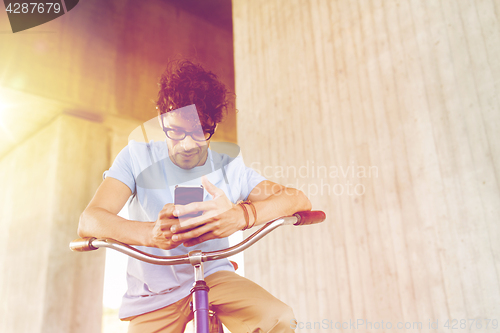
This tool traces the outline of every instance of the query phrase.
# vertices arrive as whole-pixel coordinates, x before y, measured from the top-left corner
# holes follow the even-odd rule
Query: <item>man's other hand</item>
[[[178,225],[179,223],[178,219],[172,214],[175,208],[174,204],[170,203],[165,205],[158,215],[158,218],[153,228],[151,238],[151,246],[160,248],[166,250],[172,249],[182,244],[182,241],[173,241],[172,238],[173,233],[171,231],[172,225]]]

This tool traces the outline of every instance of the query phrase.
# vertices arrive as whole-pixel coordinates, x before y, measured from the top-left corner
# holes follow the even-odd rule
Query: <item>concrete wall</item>
[[[187,57],[196,60],[218,74],[232,91],[233,85],[232,35],[230,31],[219,28],[164,1],[104,1],[85,0],[66,15],[39,27],[15,34],[1,33],[0,38],[0,176],[1,184],[0,205],[0,332],[12,333],[31,332],[101,332],[102,284],[104,269],[104,251],[93,254],[77,254],[69,251],[67,244],[76,237],[78,218],[102,180],[102,172],[108,168],[116,155],[127,143],[128,135],[133,128],[157,115],[152,101],[157,95],[157,81],[169,57]],[[219,140],[235,141],[235,118],[233,113],[219,128],[217,136]],[[10,31],[7,17],[4,12],[0,18],[0,31]]]
[[[2,228],[1,257],[0,265],[2,288],[0,292],[3,308],[0,312],[0,331],[5,332],[58,332],[99,331],[101,313],[104,251],[85,255],[76,255],[68,250],[69,241],[76,236],[75,230],[79,216],[92,196],[101,179],[98,174],[109,165],[109,139],[103,125],[67,116],[62,116],[25,142],[0,162],[2,190],[0,195]]]
[[[328,220],[321,225],[279,230],[246,253],[246,274],[292,306],[302,326],[325,319],[327,326],[359,319],[378,324],[378,328],[359,325],[351,332],[390,331],[380,326],[382,320],[386,323],[410,322],[408,332],[428,331],[429,322],[439,321],[439,332],[446,332],[445,320],[479,319],[484,331],[493,331],[491,325],[486,330],[486,319],[495,319],[500,308],[499,262],[500,170],[499,110],[500,74],[500,3],[493,1],[381,1],[326,1],[234,0],[233,7],[236,89],[238,96],[238,140],[246,161],[274,181],[298,187],[308,193],[314,208],[327,211]],[[423,323],[419,331],[413,322]]]
[[[222,81],[232,90],[234,86],[231,31],[224,30],[180,9],[168,1],[155,0],[146,2],[126,1],[105,1],[89,0],[78,5],[66,15],[41,26],[16,34],[2,34],[2,51],[0,55],[0,86],[9,88],[72,104],[78,108],[94,112],[118,115],[146,121],[155,116],[156,112],[152,101],[157,96],[157,82],[169,58],[184,57],[198,61],[219,75]],[[235,114],[230,114],[226,123],[221,125],[223,130],[218,133],[219,139],[235,141]],[[0,31],[9,31],[10,27],[7,17],[3,12],[0,22]]]

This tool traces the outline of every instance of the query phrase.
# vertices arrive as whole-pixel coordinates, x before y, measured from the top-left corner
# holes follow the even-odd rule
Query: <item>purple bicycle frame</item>
[[[189,260],[194,269],[195,283],[191,291],[193,298],[193,310],[195,329],[195,333],[209,333],[209,309],[208,294],[209,288],[204,280],[203,261],[203,252],[199,251],[192,251],[188,253]]]
[[[193,298],[193,310],[195,330],[196,333],[209,333],[209,309],[208,294],[209,288],[204,281],[196,281],[195,285],[191,291]]]

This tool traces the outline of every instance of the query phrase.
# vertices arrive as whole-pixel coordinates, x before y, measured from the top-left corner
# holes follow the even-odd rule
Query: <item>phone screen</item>
[[[185,205],[194,202],[202,202],[204,193],[203,186],[176,186],[174,193],[174,204]],[[195,224],[183,225],[183,221],[195,217],[202,215],[202,211],[195,213],[184,215],[179,218],[181,222],[181,227],[176,230],[183,232],[197,227],[204,224],[206,222],[200,222]]]

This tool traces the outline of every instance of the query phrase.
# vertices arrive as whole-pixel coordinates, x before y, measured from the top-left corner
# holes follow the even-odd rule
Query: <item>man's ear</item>
[[[217,129],[218,125],[218,124],[216,124],[216,125],[213,131],[214,131],[214,135]],[[208,146],[210,149],[210,145],[211,141],[212,140],[208,141]]]

